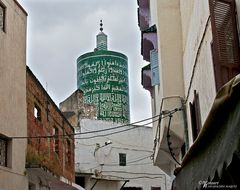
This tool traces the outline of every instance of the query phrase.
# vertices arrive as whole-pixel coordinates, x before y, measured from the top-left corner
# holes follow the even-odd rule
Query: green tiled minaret
[[[97,118],[101,120],[111,121],[115,122],[124,123],[129,123],[129,119],[130,115],[129,110],[129,96],[128,73],[128,61],[127,56],[121,53],[108,50],[107,45],[107,35],[103,31],[103,27],[102,20],[100,22],[100,33],[96,36],[97,46],[93,52],[89,52],[82,55],[77,59],[77,87],[84,91],[84,99],[86,103],[92,103],[96,105],[97,109]]]

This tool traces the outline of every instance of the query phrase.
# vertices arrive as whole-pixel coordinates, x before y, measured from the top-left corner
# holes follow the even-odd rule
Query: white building
[[[233,144],[227,135],[234,136],[236,132],[226,130],[223,134],[220,128],[233,128],[237,130],[234,122],[239,122],[238,113],[239,107],[236,107],[238,101],[235,96],[238,91],[239,77],[234,78],[240,71],[239,20],[240,0],[209,0],[205,1],[187,0],[138,0],[138,17],[139,25],[142,35],[141,53],[144,60],[151,62],[142,69],[142,86],[151,92],[153,116],[161,114],[163,118],[160,122],[154,125],[154,164],[158,166],[170,176],[177,176],[175,189],[196,189],[201,185],[198,180],[207,181],[218,180],[219,184],[226,182],[230,184],[237,181],[236,175],[231,168],[235,168],[240,162],[240,157],[232,153],[238,150],[234,145],[224,149],[234,149],[227,155],[223,152],[225,144],[229,143]],[[223,146],[218,151],[213,144]],[[230,105],[226,106],[228,102],[235,102]],[[225,124],[232,119],[233,123]],[[238,130],[236,140],[240,136]],[[231,177],[225,177],[227,172]],[[218,125],[217,129],[211,128]],[[226,108],[224,117],[222,114]],[[237,114],[231,116],[232,112]]]
[[[88,190],[92,188],[98,190],[115,190],[119,189],[124,185],[123,189],[150,190],[165,190],[169,182],[168,177],[157,167],[153,166],[152,155],[153,155],[152,128],[145,126],[127,126],[112,130],[107,130],[121,125],[119,123],[115,123],[96,120],[84,119],[80,121],[81,131],[77,129],[76,133],[80,132],[83,133],[93,131],[105,130],[105,131],[79,135],[76,136],[75,156],[76,170],[76,183],[79,184]],[[117,132],[116,134],[105,136],[107,134]],[[118,131],[127,130],[128,131],[118,133]]]

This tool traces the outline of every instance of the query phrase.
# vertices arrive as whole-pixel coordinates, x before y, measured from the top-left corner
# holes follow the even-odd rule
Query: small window
[[[34,117],[40,121],[41,121],[41,110],[36,104],[34,107]]]
[[[161,190],[161,187],[151,187],[151,190]]]
[[[30,184],[27,186],[29,186],[28,190],[36,190],[36,185],[32,183],[28,183]]]
[[[124,153],[119,153],[119,165],[122,166],[126,166],[126,154]]]
[[[0,166],[5,166],[6,168],[7,164],[7,139],[5,139],[1,137],[0,138]]]
[[[83,176],[76,176],[75,179],[76,184],[80,185],[81,187],[85,188],[85,177]]]
[[[69,139],[67,139],[66,146],[66,163],[67,165],[71,165],[71,143]]]
[[[1,1],[0,3],[0,30],[5,31],[5,11],[6,13],[5,9],[6,9],[4,5],[1,4]]]
[[[50,104],[47,100],[46,105],[47,103],[46,115],[47,113],[47,121],[49,121],[50,117],[49,118],[50,114]]]
[[[54,152],[58,154],[59,154],[59,131],[57,127],[55,127],[53,128],[54,142],[54,146],[53,149],[54,147]]]

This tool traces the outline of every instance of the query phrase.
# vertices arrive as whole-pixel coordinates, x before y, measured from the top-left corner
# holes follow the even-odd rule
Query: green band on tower
[[[129,123],[129,119],[130,115],[129,110],[129,96],[128,73],[128,59],[124,54],[112,51],[107,51],[107,35],[103,33],[102,22],[101,20],[100,27],[100,32],[97,36],[97,47],[94,52],[90,52],[82,55],[77,59],[77,87],[84,91],[84,99],[86,103],[92,103],[96,105],[97,109],[97,119],[104,120],[123,123]]]

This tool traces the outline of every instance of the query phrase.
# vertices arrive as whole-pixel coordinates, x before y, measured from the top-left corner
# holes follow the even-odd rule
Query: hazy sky
[[[76,70],[76,60],[78,56],[87,52],[93,51],[96,45],[96,36],[99,32],[99,20],[102,19],[104,31],[108,36],[108,49],[114,51],[118,51],[128,56],[129,72],[130,105],[131,121],[132,122],[151,117],[150,98],[150,93],[141,87],[141,68],[147,64],[142,59],[140,52],[141,35],[138,27],[137,14],[137,0],[18,0],[28,13],[28,23],[27,64],[48,92],[57,105],[77,89]]]

